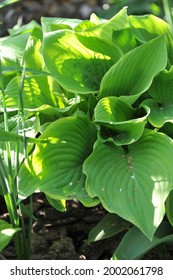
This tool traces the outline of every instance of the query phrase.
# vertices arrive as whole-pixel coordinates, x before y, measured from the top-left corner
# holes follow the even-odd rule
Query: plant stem
[[[0,162],[1,170],[0,174],[4,198],[8,211],[10,217],[10,221],[13,227],[15,228],[19,228],[20,224],[17,206],[17,198],[16,194],[17,192],[16,185],[14,179],[12,164],[11,157],[11,146],[9,141],[7,141],[5,145],[6,147],[6,152],[4,156],[4,159],[7,163],[8,168],[8,172],[7,174],[6,168],[3,161],[1,157],[0,158]],[[4,87],[2,70],[1,59],[0,60],[0,84],[1,88],[2,100],[4,111],[4,127],[6,132],[9,132],[8,121],[8,116],[6,106],[5,94]],[[15,235],[15,241],[16,251],[18,259],[22,259],[23,257],[23,253],[21,245],[20,234],[18,230]]]
[[[19,73],[20,73],[19,69],[20,65],[19,65],[18,60],[16,63],[17,67],[17,74],[19,81],[19,96],[18,115],[19,119],[21,115],[23,136],[24,152],[24,157],[26,160],[28,156],[27,149],[27,140],[25,130],[25,116],[23,99],[23,95],[25,76],[25,71],[26,67],[25,66],[25,61],[22,70],[22,75],[21,77]],[[30,259],[31,251],[31,247],[32,227],[32,223],[33,221],[31,216],[29,216],[29,222],[27,232],[26,234],[26,230],[25,223],[23,218],[22,207],[21,208],[19,203],[19,205],[21,213],[21,220],[23,236],[23,240],[24,252],[25,259]],[[30,195],[30,201],[29,205],[31,213],[33,213],[33,207],[32,198]]]
[[[30,259],[31,253],[31,249],[32,233],[32,225],[33,221],[32,217],[29,217],[28,233],[27,249],[27,259]],[[33,199],[31,195],[30,198],[30,205],[29,203],[31,213],[33,213]]]

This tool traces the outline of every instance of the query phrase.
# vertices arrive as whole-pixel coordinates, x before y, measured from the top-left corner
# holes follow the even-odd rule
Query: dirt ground
[[[90,208],[85,207],[77,201],[73,200],[67,202],[67,212],[60,212],[53,208],[47,201],[43,194],[34,194],[34,214],[37,220],[33,222],[32,245],[32,254],[31,259],[37,259],[71,260],[88,259],[92,260],[103,259],[110,259],[114,251],[118,244],[119,240],[118,236],[110,238],[106,240],[99,241],[88,245],[86,241],[87,240],[89,231],[102,219],[106,212],[101,205]],[[12,241],[2,253],[2,256],[6,259],[16,259],[14,245]],[[8,221],[8,215],[6,212],[5,206],[1,203],[0,210],[0,219],[2,218]]]
[[[36,260],[110,260],[112,255],[122,239],[125,233],[125,231],[117,235],[104,240],[102,240],[88,244],[87,240],[89,232],[107,213],[100,204],[95,207],[87,208],[77,201],[75,200],[71,200],[67,202],[67,211],[63,212],[59,212],[49,204],[44,195],[42,193],[38,194],[34,194],[33,204],[34,214],[37,220],[33,221],[32,234],[32,250],[31,259]],[[16,259],[14,244],[12,239],[10,244],[0,253],[0,260],[3,259],[12,260]],[[162,259],[161,254],[160,257],[154,248],[141,259],[152,260]],[[0,219],[9,220],[8,214],[2,199],[0,196]],[[167,248],[169,254],[168,259],[173,259],[173,246],[168,243]],[[27,218],[26,218],[25,221],[27,225]]]

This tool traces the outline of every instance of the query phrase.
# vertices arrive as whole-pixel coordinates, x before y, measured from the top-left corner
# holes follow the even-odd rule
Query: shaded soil
[[[34,214],[37,220],[33,222],[32,245],[32,259],[42,259],[67,260],[88,259],[92,260],[103,259],[110,259],[114,251],[120,240],[119,240],[118,236],[90,244],[87,244],[86,240],[87,240],[89,231],[102,219],[106,212],[101,205],[96,207],[86,208],[77,201],[73,200],[67,202],[67,212],[60,212],[55,209],[48,203],[43,194],[34,194]],[[2,253],[2,256],[6,259],[16,259],[14,245],[12,241]],[[0,217],[8,221],[8,215],[1,203],[0,210]]]
[[[107,213],[100,204],[95,207],[87,208],[75,200],[67,201],[67,211],[63,212],[59,212],[50,205],[43,194],[34,194],[33,210],[36,219],[33,223],[32,230],[32,250],[31,259],[38,260],[105,260],[109,260],[119,244],[124,235],[124,232],[110,238],[89,244],[87,242],[89,232]],[[165,259],[163,250],[167,250],[167,259],[173,259],[173,244],[167,244],[164,248],[160,247],[157,252],[155,248],[146,254],[142,259],[150,260]],[[0,259],[16,259],[14,244],[12,239],[10,244],[6,247],[0,255]],[[0,197],[0,218],[9,221],[9,217],[4,204],[2,197]],[[25,219],[26,225],[28,224],[27,217]]]

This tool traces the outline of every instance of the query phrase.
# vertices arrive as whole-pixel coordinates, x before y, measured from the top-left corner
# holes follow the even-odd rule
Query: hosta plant
[[[108,214],[89,235],[88,242],[108,237],[126,229],[127,233],[114,254],[112,259],[139,258],[152,248],[164,242],[173,242],[173,198],[172,194],[173,186],[173,132],[173,66],[173,33],[171,27],[167,22],[152,15],[138,16],[128,16],[126,7],[109,20],[104,20],[92,14],[90,20],[85,20],[43,17],[40,25],[33,21],[17,29],[11,29],[9,36],[0,39],[1,61],[0,130],[0,190],[7,204],[15,203],[11,209],[19,207],[21,213],[28,214],[32,223],[32,202],[27,210],[22,201],[36,192],[43,192],[50,203],[60,211],[65,211],[65,201],[75,198],[85,206],[90,207],[102,203]],[[2,241],[7,228],[12,233],[19,236],[22,225],[15,209],[15,217],[11,217],[11,225],[0,223]],[[142,244],[130,255],[131,243]],[[10,239],[9,234],[1,248],[6,246]],[[27,233],[23,242],[29,237]]]

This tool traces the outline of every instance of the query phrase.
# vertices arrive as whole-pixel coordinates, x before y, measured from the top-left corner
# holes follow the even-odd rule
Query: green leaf
[[[44,37],[43,44],[43,55],[46,67],[51,73],[55,75],[58,81],[62,87],[71,92],[86,93],[97,92],[99,89],[101,79],[108,70],[121,56],[121,51],[111,43],[111,42],[94,37],[88,37],[83,35],[77,34],[72,31],[58,31],[54,32],[46,33]]]
[[[149,251],[153,248],[163,243],[168,242],[173,242],[173,231],[171,226],[167,222],[163,222],[159,227],[156,232],[154,236],[152,241],[148,240],[142,233],[140,230],[135,227],[134,227],[127,232],[116,250],[112,258],[116,260],[132,260],[139,259]]]
[[[169,71],[165,70],[161,72],[160,73],[160,74],[155,77],[151,86],[148,91],[149,94],[158,102],[162,104],[168,105],[173,104],[173,93],[172,95],[173,89],[173,67],[171,67]]]
[[[47,77],[43,75],[36,75],[32,76],[26,76],[24,81],[23,92],[22,91],[23,105],[24,109],[30,110],[33,109],[37,111],[39,107],[43,106],[44,105],[49,105],[53,107],[61,108],[66,107],[64,106],[62,96],[61,98],[56,94],[53,93],[60,89],[55,85],[54,81],[51,77]],[[14,77],[10,82],[5,89],[6,107],[9,108],[15,109],[17,110],[19,106],[19,93],[21,81],[21,78],[17,77]],[[0,100],[0,106],[3,110],[3,105],[1,99]]]
[[[116,97],[107,97],[100,100],[95,108],[95,112],[94,116],[95,118],[95,122],[102,126],[99,132],[100,139],[104,142],[109,141],[113,142],[118,146],[130,144],[138,140],[141,136],[143,132],[146,122],[147,114],[141,117],[137,117],[137,110],[133,109],[128,103]]]
[[[69,200],[67,199],[77,198],[85,204],[93,204],[98,203],[98,199],[94,200],[88,197],[85,188],[85,176],[82,172],[83,161],[90,155],[94,143],[96,139],[96,130],[94,125],[90,122],[88,120],[85,115],[79,113],[73,116],[60,119],[50,124],[39,138],[41,140],[52,138],[51,142],[43,144],[38,144],[30,157],[25,162],[21,169],[19,176],[20,180],[19,187],[19,193],[22,198],[26,197],[36,190],[40,190],[53,199],[62,199]]]
[[[23,137],[15,133],[9,132],[3,131],[5,130],[0,129],[0,142],[4,142],[7,141],[19,143],[23,141]]]
[[[12,228],[12,225],[6,222],[7,221],[0,220],[0,252],[7,246],[15,233],[21,229],[19,228]]]
[[[102,18],[100,23],[97,19],[97,25],[93,27],[91,27],[83,31],[83,34],[90,37],[90,36],[94,37],[93,36],[107,40],[111,42],[112,40],[113,32],[116,31],[124,29],[131,27],[130,26],[127,13],[127,7],[122,8],[117,14],[110,19],[108,20],[103,20]],[[92,21],[92,16],[91,19]],[[94,23],[96,24],[95,21]]]
[[[8,29],[8,31],[11,36],[23,34],[28,33],[30,34],[35,27],[40,28],[40,26],[37,21],[33,20],[32,19],[29,23],[19,26],[18,25],[13,27],[14,28]]]
[[[171,191],[166,201],[166,215],[169,221],[169,222],[172,226],[173,228],[173,191]]]
[[[153,15],[146,15],[142,16],[129,16],[129,21],[131,25],[133,32],[136,37],[140,42],[144,43],[163,34],[167,35],[166,36],[166,41],[168,50],[168,54],[170,61],[171,65],[173,62],[173,37],[172,33],[171,28],[167,22]]]
[[[85,20],[83,21],[74,28],[75,32],[82,32],[83,31],[91,28],[91,29],[96,26],[94,23],[89,20]]]
[[[48,196],[46,196],[46,197],[48,201],[51,205],[53,207],[57,210],[61,212],[65,212],[66,210],[66,201],[64,200],[60,200],[54,199]]]
[[[129,223],[118,216],[115,214],[109,213],[104,216],[104,217],[95,227],[90,230],[87,241],[89,243],[105,239],[113,236],[121,232],[129,227],[130,223]]]
[[[150,111],[150,113],[148,117],[149,122],[155,127],[159,128],[163,126],[166,122],[170,122],[173,123],[173,104],[165,105],[160,104],[155,101],[151,99],[147,99],[141,104],[148,107]]]
[[[35,222],[37,219],[34,215],[31,209],[27,206],[21,202],[20,201],[21,212],[22,210],[22,215],[24,215],[24,214],[28,217],[34,220]]]
[[[66,28],[70,29],[74,29],[75,27],[76,26],[82,22],[82,20],[78,19],[61,18],[49,17],[42,17],[41,19],[41,23],[43,32],[48,32],[53,31],[52,29],[52,25],[57,26],[57,27],[61,25],[62,27],[62,25],[66,26]]]
[[[27,67],[40,70],[42,69],[43,61],[41,53],[42,37],[42,32],[41,28],[36,27],[32,30],[31,34],[28,39],[25,50],[23,58],[24,64]]]
[[[117,46],[122,50],[124,54],[130,51],[136,47],[138,46],[136,40],[136,39],[132,32],[131,28],[124,28],[124,29],[113,31],[113,34],[112,39],[113,43]]]
[[[140,139],[136,142],[128,146],[122,147],[118,147],[111,143],[102,143],[99,140],[95,143],[93,153],[88,157],[84,163],[83,170],[87,177],[86,186],[87,191],[91,197],[98,197],[108,212],[117,214],[135,225],[151,240],[155,231],[163,219],[165,212],[164,203],[173,187],[172,159],[173,157],[173,144],[171,139],[166,135],[150,130],[146,129]]]
[[[5,37],[0,39],[0,44],[1,60],[3,65],[16,65],[16,60],[17,60],[21,61],[26,45],[29,36],[30,34],[28,33],[30,32],[21,34],[23,33],[17,35]]]
[[[39,131],[40,126],[39,119],[38,117],[34,117],[34,116],[28,119],[24,117],[22,122],[22,118],[18,115],[15,115],[15,116],[8,119],[8,124],[9,132],[5,131],[4,124],[4,122],[0,124],[0,155],[3,160],[4,164],[7,168],[7,170],[9,169],[9,165],[6,147],[6,142],[9,141],[10,143],[10,153],[11,165],[14,171],[13,173],[15,178],[16,174],[17,176],[19,166],[23,161],[25,157],[25,145],[23,136],[25,131],[25,135],[27,144],[27,152],[29,153],[33,147],[33,144],[39,140],[34,138],[35,136]],[[25,128],[23,128],[23,121],[25,125]],[[30,143],[28,142],[32,142],[32,144]]]
[[[5,0],[1,3],[0,4],[0,9],[8,5],[10,5],[16,2],[19,2],[21,0]]]
[[[99,97],[100,99],[107,96],[128,96],[128,100],[132,100],[133,102],[144,92],[148,89],[151,84],[154,77],[162,70],[166,67],[167,60],[167,56],[165,40],[164,35],[148,42],[141,46],[127,53],[114,65],[110,69],[105,75],[102,80],[100,87],[100,92]]]

